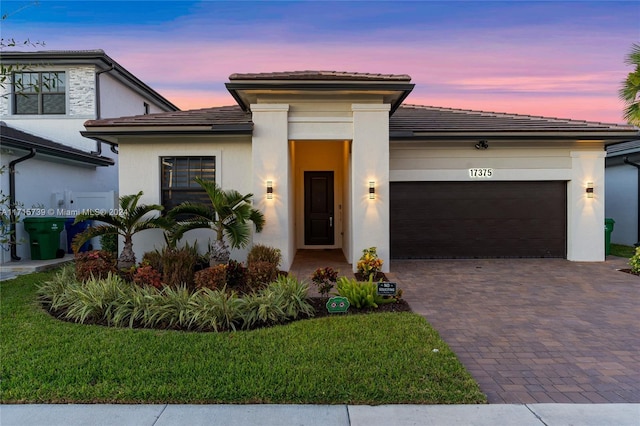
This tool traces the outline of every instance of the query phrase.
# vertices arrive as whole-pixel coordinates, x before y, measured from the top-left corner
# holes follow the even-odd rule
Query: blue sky
[[[231,73],[312,69],[409,74],[417,86],[406,102],[447,107],[498,111],[622,123],[622,104],[617,97],[617,89],[631,68],[623,62],[633,42],[640,42],[640,1],[499,2],[477,1],[422,1],[400,2],[372,1],[317,1],[295,2],[273,1],[57,1],[41,0],[36,4],[26,1],[2,1],[2,14],[10,13],[2,24],[2,37],[45,41],[47,50],[101,49],[148,84],[185,110],[234,103],[223,87]]]

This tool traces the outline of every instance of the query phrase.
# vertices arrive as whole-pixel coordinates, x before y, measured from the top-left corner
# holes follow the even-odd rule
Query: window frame
[[[172,191],[185,193],[190,192],[197,192],[203,195],[202,199],[189,199],[185,201],[207,203],[208,197],[203,189],[198,184],[193,181],[193,177],[203,176],[202,171],[207,165],[202,162],[208,160],[213,167],[213,171],[207,174],[205,178],[210,179],[210,174],[213,174],[213,181],[217,183],[220,179],[219,166],[219,155],[216,153],[208,153],[205,155],[163,155],[159,156],[159,168],[160,204],[164,207],[166,212],[183,201],[175,203],[166,200],[165,195],[166,191]],[[200,162],[199,173],[191,164],[187,164],[187,180],[188,186],[174,187],[169,181],[169,186],[165,185],[165,162],[175,159]]]
[[[21,116],[36,115],[66,115],[68,110],[67,75],[67,71],[43,70],[38,71],[17,71],[12,74],[12,114]],[[45,97],[49,95],[62,95],[64,98],[62,112],[45,112]],[[32,96],[37,95],[37,112],[18,112],[18,99],[22,96]],[[35,84],[31,83],[29,87],[36,87],[36,90],[25,90],[25,87],[17,88],[18,75],[23,79],[26,74],[37,74],[37,81]],[[43,74],[56,74],[56,80],[62,83],[55,86],[56,90],[50,90],[53,88],[43,88]]]

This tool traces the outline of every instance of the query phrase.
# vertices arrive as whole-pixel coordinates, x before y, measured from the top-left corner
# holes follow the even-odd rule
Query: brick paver
[[[438,331],[479,384],[491,403],[640,403],[640,278],[617,270],[627,267],[627,259],[609,257],[606,262],[587,263],[553,259],[393,260],[389,279],[397,282],[414,312],[423,315]],[[309,279],[316,267],[331,266],[346,274],[351,268],[339,250],[313,251],[300,249],[290,270],[301,278]]]
[[[594,263],[571,262],[559,259],[483,259],[465,260],[393,261],[389,278],[397,281],[413,310],[422,315],[436,328],[478,382],[491,403],[601,403],[640,403],[640,278],[617,270],[626,266],[626,259],[609,257],[607,261]]]

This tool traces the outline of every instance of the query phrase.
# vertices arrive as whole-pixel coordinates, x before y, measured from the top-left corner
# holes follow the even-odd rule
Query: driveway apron
[[[609,256],[606,262],[585,263],[554,259],[393,260],[389,279],[397,282],[414,312],[421,314],[433,325],[478,382],[491,403],[640,403],[640,278],[617,270],[626,267],[628,260]]]

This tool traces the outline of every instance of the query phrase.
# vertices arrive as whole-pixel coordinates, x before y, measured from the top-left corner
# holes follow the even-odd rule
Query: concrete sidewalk
[[[104,426],[122,426],[223,425],[227,426],[242,425],[280,426],[285,425],[395,426],[416,425],[478,425],[556,426],[569,425],[592,426],[638,426],[640,422],[640,404],[506,404],[484,405],[390,405],[372,406],[350,405],[170,405],[166,404],[148,405],[86,405],[82,404],[60,405],[0,405],[0,426],[72,426],[81,425]]]

